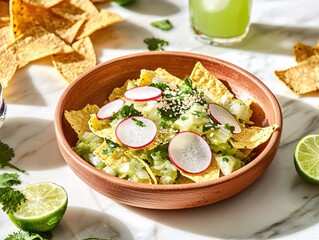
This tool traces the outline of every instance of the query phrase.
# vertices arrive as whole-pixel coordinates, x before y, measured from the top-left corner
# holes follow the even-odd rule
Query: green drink
[[[250,16],[252,0],[189,0],[191,23],[194,30],[197,35],[215,45],[230,45],[241,41],[245,37],[248,32],[250,24]]]

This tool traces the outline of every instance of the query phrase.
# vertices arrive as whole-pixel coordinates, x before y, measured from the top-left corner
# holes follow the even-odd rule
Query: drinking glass
[[[249,31],[252,0],[189,0],[189,5],[191,24],[195,33],[199,38],[208,42],[213,45],[228,46],[237,43],[243,40]]]

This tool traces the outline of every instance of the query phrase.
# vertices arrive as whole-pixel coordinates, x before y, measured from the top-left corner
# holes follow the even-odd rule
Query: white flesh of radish
[[[124,93],[124,97],[129,100],[136,101],[146,101],[155,100],[161,97],[162,93],[161,90],[155,87],[149,86],[141,86],[139,87],[131,88]]]
[[[225,108],[217,104],[212,103],[210,104],[209,105],[209,112],[211,117],[220,124],[228,124],[235,127],[235,130],[232,132],[235,133],[240,133],[242,129],[235,117]]]
[[[121,99],[119,99],[110,102],[106,104],[102,107],[101,107],[97,113],[97,118],[101,120],[110,118],[113,114],[113,113],[117,113],[121,108],[124,105],[125,101]]]
[[[202,172],[206,170],[210,166],[211,162],[212,154],[211,150],[208,144],[202,137],[195,133],[188,131],[184,131],[186,132],[181,132],[176,135],[170,142],[168,148],[169,156],[173,164],[178,168],[188,173],[193,173],[193,174]]]
[[[141,148],[146,146],[153,142],[156,136],[157,130],[156,125],[153,121],[148,118],[139,116],[135,116],[126,119],[119,123],[117,127],[116,128],[116,136],[121,143],[129,147],[134,148]],[[140,121],[145,125],[143,126],[139,126],[136,121]]]

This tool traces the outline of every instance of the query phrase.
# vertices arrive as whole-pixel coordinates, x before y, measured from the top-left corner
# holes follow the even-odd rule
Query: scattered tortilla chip
[[[124,97],[124,93],[127,89],[128,85],[131,80],[127,80],[123,86],[114,88],[112,92],[109,96],[108,98],[110,102],[111,101],[112,101],[116,99]]]
[[[7,87],[9,81],[11,80],[15,73],[18,67],[18,62],[17,58],[15,54],[15,48],[13,47],[8,47],[10,48],[0,50],[0,82],[3,88]]]
[[[72,44],[72,48],[73,48],[75,52],[67,53],[54,54],[52,58],[53,63],[56,68],[68,82],[72,82],[74,80],[80,75],[89,69],[96,65],[96,57],[92,42],[88,36]]]
[[[10,25],[8,25],[0,27],[0,50],[7,47],[7,45],[8,45],[14,42],[15,39],[14,38],[13,33],[11,29]]]
[[[115,13],[105,10],[102,9],[99,13],[88,20],[86,21],[78,32],[76,36],[76,40],[83,38],[84,38],[90,35],[96,31],[104,28],[113,24],[118,23],[123,21],[123,18],[119,15]]]
[[[242,128],[242,132],[238,134],[233,134],[231,139],[230,142],[233,147],[239,149],[253,149],[257,147],[268,140],[273,132],[278,128],[278,124],[275,124],[270,126],[262,128],[256,126],[252,126],[248,128]]]
[[[120,151],[124,151],[126,149],[120,149],[116,148],[112,154],[103,154],[103,151],[107,149],[108,147],[105,141],[101,144],[101,146],[96,149],[93,153],[96,156],[108,166],[113,167],[123,163],[131,161],[130,160],[130,158],[123,154],[119,154]]]
[[[68,52],[72,51],[72,48],[66,44],[63,40],[54,34],[46,30],[40,26],[36,26],[18,36],[13,44],[15,48],[15,52],[19,63],[19,68],[23,67],[30,62],[56,53],[63,52]]]
[[[204,67],[200,62],[197,62],[190,76],[192,80],[193,84],[197,85],[197,89],[203,89],[205,93],[209,98],[212,102],[220,103],[222,99],[226,98],[231,99],[235,96],[227,89],[227,88],[223,83],[214,76],[207,70]]]
[[[319,89],[319,55],[314,55],[309,58],[299,63],[298,65],[288,69],[280,71],[275,71],[275,73],[280,80],[282,81],[297,94],[304,94],[310,92],[315,91]]]
[[[319,47],[314,47],[304,44],[300,42],[297,42],[293,48],[294,53],[296,61],[299,62],[301,62],[305,60],[314,55],[319,55]]]
[[[23,2],[24,2],[31,5],[44,8],[50,8],[59,3],[65,0],[23,0]]]
[[[84,20],[89,19],[93,17],[99,13],[99,11],[93,4],[90,0],[65,0],[51,8],[51,11],[60,16],[67,19],[72,20]]]
[[[99,109],[98,105],[93,105],[87,104],[83,109],[79,110],[74,110],[68,111],[66,110],[64,114],[66,119],[70,124],[73,129],[74,129],[78,136],[78,137],[82,136],[85,132],[90,132],[90,129],[88,123],[91,114],[96,113]]]
[[[99,120],[96,116],[96,114],[92,114],[88,122],[90,130],[96,135],[102,138],[106,138],[111,140],[116,143],[120,145],[122,145],[122,143],[120,143],[116,137],[115,132],[115,127],[117,126],[112,127],[109,123],[109,120]]]
[[[181,174],[182,175],[187,178],[197,183],[215,179],[219,178],[220,174],[220,170],[218,166],[217,162],[213,157],[212,162],[209,168],[203,172],[199,174],[189,174],[179,170]]]

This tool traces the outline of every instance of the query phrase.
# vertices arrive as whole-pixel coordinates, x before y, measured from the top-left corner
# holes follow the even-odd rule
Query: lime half
[[[68,199],[67,194],[63,187],[50,182],[42,182],[40,183],[28,185],[19,190],[26,196],[27,201],[21,204],[21,205],[17,211],[9,215],[9,217],[14,224],[21,229],[31,232],[45,232],[51,230],[58,225],[62,218],[65,212],[67,207]]]
[[[314,184],[319,184],[319,134],[311,134],[302,138],[298,143],[295,149],[294,156],[294,161],[296,170],[299,175],[307,182]]]

